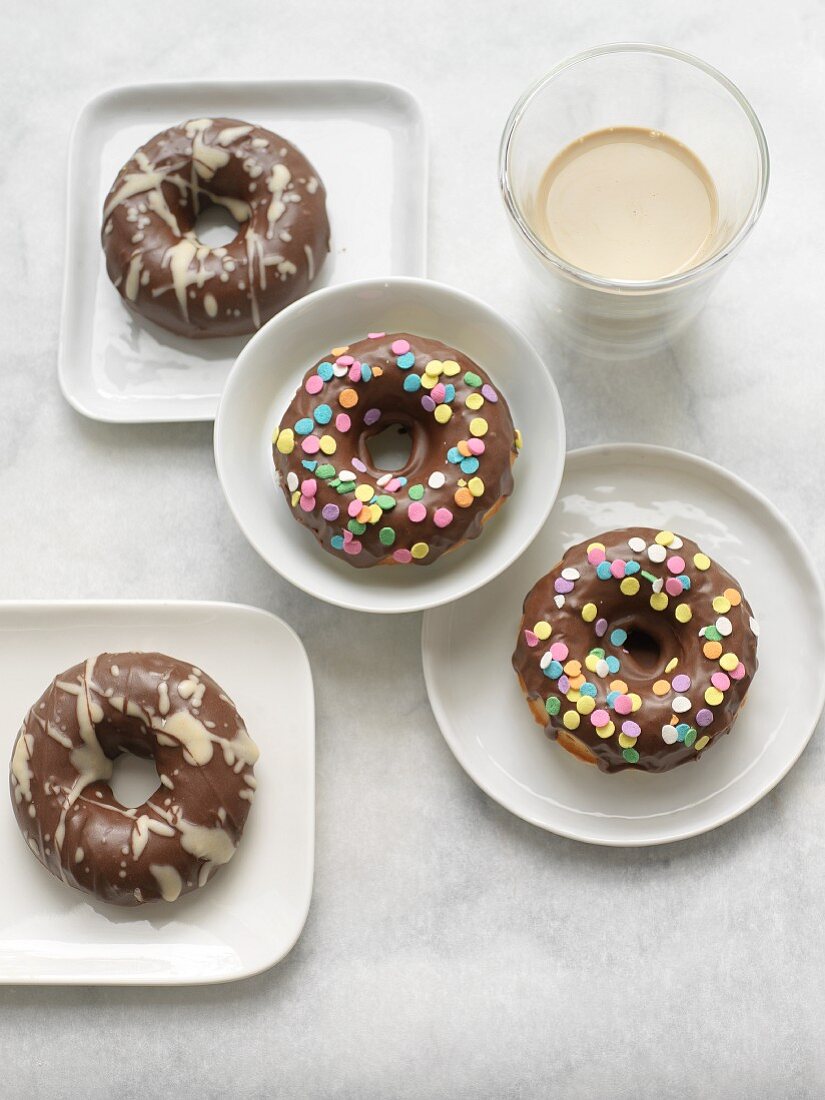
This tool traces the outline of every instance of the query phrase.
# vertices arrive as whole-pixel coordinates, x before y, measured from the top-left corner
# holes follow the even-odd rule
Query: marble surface
[[[106,84],[168,78],[358,75],[400,81],[421,98],[432,135],[430,273],[479,294],[521,324],[546,355],[562,392],[572,446],[600,440],[643,440],[690,449],[732,469],[774,498],[818,555],[825,553],[820,420],[825,395],[821,335],[825,152],[820,119],[825,87],[825,15],[818,0],[758,5],[697,0],[688,6],[640,0],[492,4],[468,0],[219,2],[146,0],[130,7],[92,0],[75,5],[4,5],[0,11],[0,99],[4,107],[0,189],[2,392],[0,409],[0,597],[195,597],[243,601],[274,610],[299,630],[315,668],[318,711],[317,871],[313,904],[303,936],[285,963],[253,979],[219,988],[155,990],[5,988],[0,991],[0,1039],[6,1095],[64,1097],[266,1097],[816,1097],[824,1091],[825,811],[822,738],[818,735],[786,780],[751,812],[709,836],[657,850],[598,850],[543,834],[491,803],[460,770],[438,732],[426,700],[419,657],[420,617],[371,618],[324,607],[279,580],[245,543],[223,503],[213,468],[210,426],[113,427],[84,421],[60,397],[55,368],[63,261],[65,161],[70,126],[84,101]],[[678,348],[644,364],[593,369],[552,345],[526,301],[496,188],[498,134],[521,88],[562,56],[603,40],[658,40],[698,53],[735,78],[759,111],[770,141],[774,174],[764,218],[698,324]]]

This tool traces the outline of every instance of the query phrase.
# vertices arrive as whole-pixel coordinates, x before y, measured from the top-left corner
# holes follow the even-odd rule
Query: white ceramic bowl
[[[410,612],[445,604],[480,588],[506,569],[533,542],[554,503],[564,467],[565,427],[558,392],[544,363],[522,333],[480,300],[445,285],[417,278],[396,277],[355,282],[322,290],[303,298],[267,323],[241,352],[225,385],[215,425],[215,453],[218,476],[232,512],[250,543],[275,570],[301,589],[329,603],[367,612],[395,613]],[[427,567],[356,569],[320,548],[313,535],[294,518],[274,480],[270,437],[305,373],[331,347],[353,342],[371,331],[408,331],[448,343],[473,358],[502,390],[525,443],[514,468],[515,489],[511,497],[478,538]]]

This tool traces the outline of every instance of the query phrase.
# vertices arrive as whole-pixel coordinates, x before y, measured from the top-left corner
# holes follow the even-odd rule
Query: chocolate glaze
[[[666,549],[667,561],[656,563],[648,556],[659,532],[644,527],[609,531],[570,548],[559,563],[527,594],[513,664],[536,720],[545,727],[546,734],[579,757],[610,773],[630,767],[647,772],[662,772],[696,758],[731,728],[757,668],[757,627],[750,607],[735,579],[716,562],[701,570],[693,562],[700,549],[692,540],[677,537]],[[541,669],[542,658],[556,642],[565,644],[569,652],[562,663],[579,662],[586,681],[596,687],[594,712],[607,711],[615,732],[601,737],[588,714],[580,714],[578,727],[565,726],[565,714],[577,715],[578,690],[567,696],[554,668]],[[606,699],[614,681],[624,682],[620,695],[636,694],[642,703],[638,709],[624,716]],[[594,647],[619,660],[621,668],[605,675],[587,668],[585,662]],[[620,575],[600,580],[587,549],[601,545],[609,561]],[[642,569],[633,574],[641,586],[635,596],[623,593],[620,563],[637,562]],[[676,557],[685,560],[679,575],[687,578],[689,589],[670,596],[659,581],[676,588],[676,577],[669,563]],[[639,737],[628,746],[619,743],[623,723],[629,720],[641,726]],[[705,697],[714,673],[730,683],[711,704]],[[711,604],[731,591],[735,606],[718,611]],[[658,588],[668,606],[656,611],[649,601]],[[535,625],[549,624],[553,633],[545,640],[536,639]],[[561,571],[574,570],[580,574],[569,592]],[[676,608],[685,604],[692,614],[688,622],[677,621]],[[733,653],[740,663],[734,674],[725,673],[720,661],[731,665]],[[625,631],[629,638],[621,644],[611,643],[613,630]],[[689,676],[690,686],[673,689],[672,682],[678,676]],[[595,605],[593,620],[587,622],[581,613],[587,604]],[[674,737],[674,727],[682,726],[682,740],[665,741]],[[645,547],[630,548],[628,539],[642,539]],[[727,634],[715,641],[719,618]],[[547,700],[552,710],[560,703],[557,715],[548,714]],[[710,640],[703,632],[711,627]]]
[[[412,564],[430,564],[444,553],[480,534],[484,522],[513,490],[512,466],[519,446],[507,403],[480,367],[460,351],[439,341],[407,333],[378,334],[331,352],[308,371],[273,436],[273,456],[283,490],[296,518],[311,530],[324,548],[359,568],[407,560],[415,545],[427,545],[426,556],[412,558]],[[401,425],[411,433],[411,454],[404,467],[391,473],[374,467],[367,441],[391,425]],[[458,364],[437,376],[440,383],[456,388],[448,423],[441,424],[421,402],[438,390],[423,386],[413,393],[404,389],[405,380],[424,377],[428,362]],[[482,453],[477,456],[478,469],[465,472],[447,457],[453,448],[479,439],[472,434],[471,423],[481,417],[487,423]],[[377,509],[361,532],[356,517],[354,533],[348,508],[356,499],[356,486],[371,486],[375,499],[393,502],[387,510]],[[332,453],[304,453],[303,436],[295,428],[304,418],[314,424],[310,436],[331,438]],[[315,395],[306,390],[323,366],[337,371]],[[301,501],[306,481],[315,481],[314,507],[304,510]],[[391,349],[400,342],[408,343],[415,363],[401,367],[410,360]],[[315,414],[321,404],[332,411],[330,423],[317,424]],[[423,505],[427,516],[415,521],[408,514],[412,504]],[[340,508],[340,516],[330,521],[322,514],[325,505]],[[445,527],[435,523],[439,508],[453,516]],[[340,430],[336,423],[343,412],[352,422],[349,430]],[[380,531],[389,528],[395,533],[390,545],[381,542]],[[373,375],[367,380],[352,378],[364,366]],[[337,485],[340,472],[355,474],[354,480]],[[348,392],[358,397],[355,406],[344,407]],[[409,495],[417,486],[424,490],[418,501]],[[349,538],[346,546],[336,548],[333,539]],[[396,478],[407,478],[406,484],[393,489]],[[467,398],[480,407],[467,408]],[[443,474],[444,484],[436,487]]]
[[[258,753],[234,705],[211,678],[194,666],[157,653],[101,654],[58,675],[26,715],[12,754],[10,785],[16,820],[32,852],[54,876],[113,905],[132,906],[159,899],[170,901],[202,885],[235,853],[255,791],[253,768]],[[118,803],[109,784],[113,761],[124,752],[153,759],[161,782],[152,796],[136,809]]]
[[[330,243],[324,188],[308,159],[284,138],[260,127],[229,118],[191,120],[159,133],[137,151],[118,174],[105,201],[102,240],[109,277],[130,309],[172,332],[189,337],[237,336],[253,332],[274,314],[304,294],[323,265]],[[202,244],[193,232],[199,213],[211,205],[225,206],[240,225],[237,236],[227,245],[215,248]]]

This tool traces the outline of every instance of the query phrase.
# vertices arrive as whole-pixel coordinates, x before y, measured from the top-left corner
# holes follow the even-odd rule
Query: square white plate
[[[59,379],[66,398],[79,412],[98,420],[122,422],[213,420],[227,371],[249,337],[189,341],[142,321],[126,309],[108,278],[99,238],[103,201],[118,171],[140,145],[158,132],[187,118],[219,114],[251,121],[282,134],[302,150],[317,169],[327,188],[332,237],[330,254],[313,289],[371,276],[425,274],[427,152],[423,115],[413,95],[393,84],[359,80],[288,80],[261,82],[195,82],[136,85],[107,90],[90,101],[80,114],[72,137],[69,160],[66,263],[59,350]]]
[[[310,668],[301,642],[289,627],[267,611],[230,604],[199,602],[0,602],[0,667],[4,672],[0,706],[0,725],[6,739],[7,758],[24,715],[55,674],[94,653],[127,649],[165,652],[202,666],[232,697],[261,753],[256,769],[258,792],[238,852],[212,883],[171,905],[156,902],[130,911],[99,903],[57,881],[31,856],[20,834],[9,801],[0,811],[0,859],[5,885],[0,902],[0,982],[12,984],[109,984],[180,985],[234,980],[267,969],[289,952],[303,929],[311,898],[314,856],[314,701]]]

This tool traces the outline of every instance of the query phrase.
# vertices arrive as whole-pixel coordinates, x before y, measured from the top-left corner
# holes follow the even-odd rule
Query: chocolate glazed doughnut
[[[698,757],[731,729],[757,668],[757,624],[736,580],[693,542],[670,531],[636,528],[611,531],[569,549],[562,559],[527,595],[513,664],[532,711],[549,736],[580,759],[612,773],[629,767],[648,772],[663,772]]]
[[[461,352],[438,341],[404,333],[374,333],[350,346],[336,347],[308,372],[273,435],[273,456],[280,483],[295,517],[312,531],[324,549],[359,567],[387,564],[430,564],[468,539],[475,538],[513,489],[512,466],[521,444],[506,402],[482,369]],[[390,472],[375,467],[368,445],[371,439],[389,426],[399,426],[411,435],[411,456],[401,469]]]
[[[201,118],[165,130],[141,147],[120,171],[105,201],[102,240],[108,274],[127,306],[169,331],[188,337],[236,336],[251,333],[277,312],[304,294],[322,267],[330,245],[324,188],[310,162],[288,140],[260,127],[229,118]],[[238,234],[228,245],[213,248],[200,242],[195,233],[197,217],[210,205],[224,206],[239,224]]]
[[[256,788],[253,766],[259,754],[232,702],[212,679],[196,667],[157,653],[101,654],[60,674],[31,708],[18,735],[12,755],[10,785],[17,822],[32,852],[51,873],[67,884],[115,905],[132,906],[159,899],[170,901],[205,884],[235,853]],[[128,809],[117,801],[109,784],[115,759],[124,752],[155,760],[160,786],[142,806]]]

